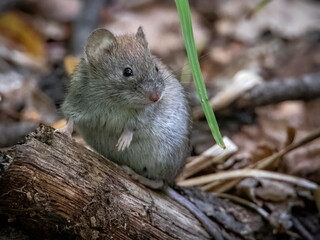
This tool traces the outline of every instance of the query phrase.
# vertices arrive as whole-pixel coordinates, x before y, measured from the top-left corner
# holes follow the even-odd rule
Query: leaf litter
[[[194,116],[194,126],[191,139],[193,151],[184,171],[178,179],[178,184],[197,186],[215,195],[226,198],[253,209],[269,222],[275,232],[285,232],[291,236],[310,239],[319,237],[320,227],[319,218],[314,216],[316,205],[320,210],[320,160],[320,141],[319,137],[320,121],[320,96],[308,101],[289,101],[275,102],[268,105],[245,109],[234,108],[233,103],[253,87],[262,83],[273,81],[281,82],[286,78],[298,78],[305,74],[312,74],[320,71],[319,3],[312,1],[271,1],[248,19],[248,15],[261,0],[234,0],[213,2],[209,0],[200,1],[190,1],[192,9],[195,38],[201,65],[213,109],[217,109],[217,116],[227,147],[225,151],[214,145],[210,132],[204,120],[193,86],[190,81],[182,81],[190,97],[190,102]],[[39,2],[27,1],[9,8],[2,9],[3,13],[0,18],[0,148],[11,146],[42,122],[58,128],[66,124],[59,109],[68,80],[79,58],[73,55],[72,48],[73,24],[82,13],[83,2],[79,0],[65,1],[44,0]],[[177,14],[173,2],[148,0],[142,0],[130,4],[125,1],[110,1],[96,16],[100,27],[104,27],[116,32],[132,32],[141,24],[144,28],[152,51],[166,63],[177,77],[182,76],[187,79],[190,73],[185,54]],[[76,140],[84,145],[83,140],[75,133]]]

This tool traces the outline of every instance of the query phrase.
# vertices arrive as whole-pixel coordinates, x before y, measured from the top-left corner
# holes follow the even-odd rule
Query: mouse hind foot
[[[164,187],[164,183],[163,180],[152,180],[144,177],[138,174],[133,170],[130,167],[126,166],[122,166],[122,167],[131,178],[149,188],[156,190],[162,189]]]

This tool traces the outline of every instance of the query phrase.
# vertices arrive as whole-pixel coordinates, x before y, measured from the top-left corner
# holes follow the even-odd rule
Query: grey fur
[[[62,108],[67,119],[72,119],[76,128],[87,144],[104,156],[120,165],[127,165],[140,175],[151,179],[172,182],[182,170],[185,164],[185,159],[189,152],[190,117],[187,101],[182,87],[178,81],[173,77],[162,63],[149,52],[142,29],[138,29],[137,34],[117,36],[114,42],[105,49],[101,49],[94,57],[83,58],[74,72],[68,93]],[[116,145],[121,134],[126,129],[134,130],[133,139],[129,147],[122,152],[117,150]],[[148,99],[148,92],[156,92],[162,97],[155,104]],[[93,32],[88,40],[86,50],[96,43],[97,38]],[[132,68],[134,75],[130,77],[123,76],[123,70],[126,66]],[[90,39],[95,39],[93,44]],[[110,32],[104,36],[109,36]]]

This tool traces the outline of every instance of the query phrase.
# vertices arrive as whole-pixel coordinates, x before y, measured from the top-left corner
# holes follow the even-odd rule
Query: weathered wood
[[[0,156],[10,162],[10,166],[0,174],[0,214],[8,217],[9,221],[19,222],[25,229],[34,230],[41,236],[46,233],[47,238],[51,238],[57,234],[64,234],[70,238],[93,239],[209,239],[208,235],[194,216],[183,207],[162,193],[151,190],[132,181],[120,167],[92,151],[70,140],[58,133],[53,133],[53,129],[42,125],[33,133],[28,136],[25,142],[17,145],[10,151]],[[221,226],[221,231],[226,239],[254,239],[255,234],[266,228],[259,216],[241,207],[226,201],[201,193],[199,200],[189,189],[184,192],[200,209],[205,209],[207,214]]]
[[[293,100],[310,100],[315,99],[320,97],[320,71],[315,73],[308,74],[297,77],[287,78],[279,80],[275,80],[271,81],[258,85],[247,92],[234,102],[233,107],[240,109],[248,108],[251,109],[258,106],[264,106],[270,104],[279,103],[284,101]]]
[[[281,79],[275,79],[271,81],[267,81],[256,85],[237,97],[234,101],[233,97],[237,95],[238,88],[236,84],[230,86],[226,89],[225,94],[220,94],[209,101],[214,108],[215,112],[218,114],[225,114],[234,113],[234,111],[245,110],[252,110],[256,107],[279,103],[284,101],[293,100],[307,100],[305,101],[316,99],[320,97],[320,72],[313,73],[296,77]],[[200,105],[194,108],[192,113],[193,119],[199,119],[204,117],[204,113]],[[232,104],[228,101],[232,99]]]

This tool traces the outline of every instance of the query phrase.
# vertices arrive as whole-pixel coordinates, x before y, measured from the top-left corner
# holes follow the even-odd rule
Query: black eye
[[[125,77],[128,77],[133,75],[133,70],[130,68],[128,67],[124,69],[123,74]]]
[[[159,71],[159,70],[157,66],[155,66],[155,69],[158,73]]]

